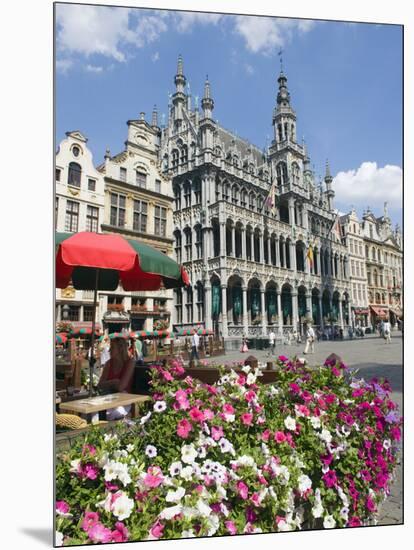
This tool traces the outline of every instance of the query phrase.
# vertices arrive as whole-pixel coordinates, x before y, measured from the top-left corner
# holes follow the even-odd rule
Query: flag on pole
[[[275,212],[275,198],[276,186],[274,180],[271,186],[267,197],[264,203],[264,207],[269,208],[271,212],[274,216]]]

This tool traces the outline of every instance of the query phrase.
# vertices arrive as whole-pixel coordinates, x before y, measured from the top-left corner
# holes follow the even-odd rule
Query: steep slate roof
[[[257,166],[261,166],[264,162],[263,155],[263,151],[259,149],[259,148],[240,137],[234,134],[228,130],[218,125],[217,129],[219,138],[223,145],[224,149],[226,153],[231,149],[232,145],[232,140],[234,140],[234,145],[237,151],[240,156],[240,160],[243,161],[248,157],[248,150],[250,147],[252,156]]]

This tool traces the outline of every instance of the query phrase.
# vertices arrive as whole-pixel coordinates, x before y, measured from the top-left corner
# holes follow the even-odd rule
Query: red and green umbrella
[[[211,329],[207,329],[200,327],[193,327],[191,328],[183,328],[178,331],[177,335],[180,336],[190,336],[196,333],[199,335],[213,335],[213,331]]]
[[[129,337],[129,333],[127,332],[116,332],[112,333],[109,333],[108,335],[109,339],[113,339],[118,338],[128,339]],[[99,339],[99,341],[103,341],[105,335],[101,335]]]
[[[57,344],[61,345],[66,343],[68,337],[66,333],[59,333],[55,335],[55,344]]]
[[[92,332],[91,345],[93,350],[95,335],[95,315],[98,290],[115,291],[120,283],[125,291],[146,290],[157,290],[162,287],[167,288],[174,288],[189,285],[189,278],[183,267],[161,252],[143,243],[133,240],[129,240],[117,234],[101,234],[89,232],[78,233],[56,233],[56,288],[65,288],[71,283],[76,290],[94,290],[94,296],[92,322]],[[92,395],[92,386],[94,357],[90,357],[90,395]]]
[[[90,336],[92,335],[92,328],[87,327],[89,328],[86,328],[72,329],[69,334],[69,337]],[[95,329],[95,335],[99,337],[100,331],[99,329]]]
[[[153,331],[141,331],[131,332],[129,333],[131,338],[154,338],[152,337],[164,338],[168,337],[170,333],[166,330],[155,330]]]

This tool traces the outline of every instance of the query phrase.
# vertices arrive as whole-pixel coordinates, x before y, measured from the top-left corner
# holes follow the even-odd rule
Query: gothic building
[[[219,125],[213,115],[215,103],[210,83],[206,78],[200,110],[187,93],[183,62],[180,55],[174,80],[175,90],[169,108],[168,124],[161,131],[159,157],[162,173],[171,179],[175,201],[174,218],[175,257],[188,271],[192,283],[189,289],[175,291],[175,328],[200,324],[213,329],[228,340],[239,339],[243,335],[265,335],[272,329],[279,333],[300,329],[304,320],[311,317],[317,326],[334,323],[342,327],[351,322],[351,310],[348,251],[341,241],[339,222],[333,209],[334,190],[328,163],[323,183],[316,183],[305,145],[297,143],[296,114],[292,107],[285,74],[280,72],[275,107],[272,114],[273,142],[265,152]]]

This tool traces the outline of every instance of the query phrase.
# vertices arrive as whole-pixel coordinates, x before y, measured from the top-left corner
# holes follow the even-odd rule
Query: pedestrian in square
[[[384,338],[386,341],[386,343],[390,343],[391,341],[391,329],[389,320],[387,319],[383,324],[383,330]]]
[[[195,333],[192,336],[192,341],[191,360],[197,359],[197,362],[199,359],[198,351],[199,343],[199,336],[197,332],[193,332]]]
[[[275,353],[275,340],[276,336],[273,330],[272,328],[269,334],[269,352],[268,354],[274,355]]]
[[[306,354],[308,353],[310,348],[310,353],[314,353],[314,349],[315,333],[310,323],[307,324],[306,333],[306,345],[305,349],[303,353]]]

